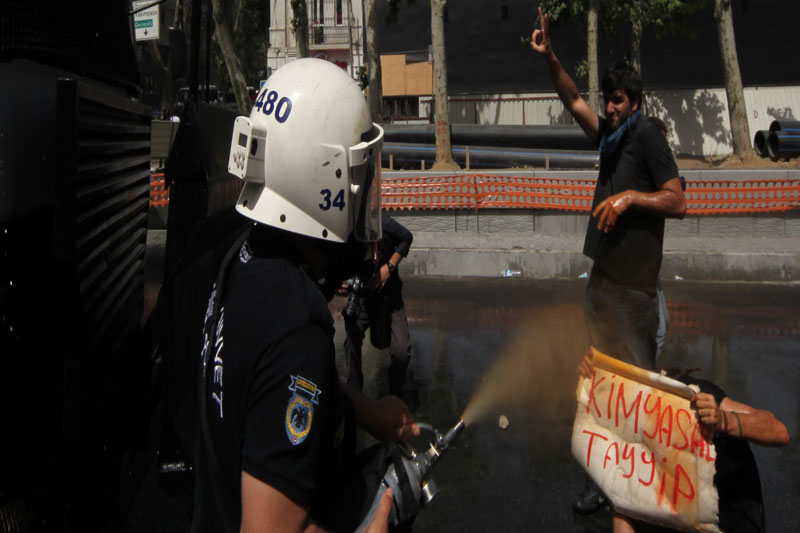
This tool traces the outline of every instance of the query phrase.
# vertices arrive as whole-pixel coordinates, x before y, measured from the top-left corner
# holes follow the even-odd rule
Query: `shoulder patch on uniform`
[[[314,408],[319,402],[319,397],[322,392],[315,384],[299,375],[291,376],[291,383],[288,388],[293,394],[288,403],[285,419],[285,424],[287,436],[291,443],[296,446],[302,443],[307,437],[312,427]]]

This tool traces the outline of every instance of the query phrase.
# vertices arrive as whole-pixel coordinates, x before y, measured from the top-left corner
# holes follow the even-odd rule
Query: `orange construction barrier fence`
[[[385,177],[381,181],[382,207],[393,210],[438,209],[525,208],[585,212],[590,212],[595,186],[595,179],[510,176],[479,174],[455,174],[447,176]],[[738,181],[688,181],[686,191],[687,215],[719,215],[782,212],[800,209],[800,179],[769,178]],[[164,173],[152,173],[151,177],[150,206],[162,207],[169,205],[169,191],[165,184]]]
[[[384,177],[381,184],[382,204],[384,208],[396,210],[420,209],[511,208],[547,209],[582,212],[590,212],[595,186],[595,179],[534,177],[475,174],[460,174],[450,176]],[[780,212],[800,209],[800,179],[787,179],[771,178],[736,181],[688,181],[686,190],[687,214],[696,215],[749,214],[755,213]]]
[[[169,203],[169,190],[165,185],[165,178],[164,173],[152,173],[150,181],[150,207],[166,207]]]

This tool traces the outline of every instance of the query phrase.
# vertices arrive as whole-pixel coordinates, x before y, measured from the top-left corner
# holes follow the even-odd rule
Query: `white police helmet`
[[[295,233],[335,242],[346,242],[352,231],[358,240],[373,241],[381,238],[380,193],[380,153],[383,143],[383,129],[371,122],[367,103],[357,84],[342,69],[328,61],[306,58],[287,63],[272,75],[261,90],[249,117],[237,117],[234,128],[228,170],[246,182],[235,207],[240,213],[258,222]]]

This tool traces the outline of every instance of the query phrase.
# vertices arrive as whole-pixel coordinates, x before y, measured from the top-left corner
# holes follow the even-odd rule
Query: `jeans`
[[[656,363],[658,363],[666,338],[667,331],[669,326],[669,315],[666,301],[660,279],[657,286],[657,293],[659,313],[659,323],[656,338],[657,348],[655,358]]]
[[[585,319],[591,341],[594,347],[606,354],[647,370],[655,370],[656,339],[659,323],[658,298],[646,292],[633,289],[620,284],[596,269],[593,269],[585,293],[584,309]]]

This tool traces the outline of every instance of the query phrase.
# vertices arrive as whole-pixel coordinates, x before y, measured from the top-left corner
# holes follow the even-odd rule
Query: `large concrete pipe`
[[[539,150],[478,146],[453,146],[453,157],[463,169],[467,167],[467,148],[469,152],[469,167],[472,169],[528,167],[559,169],[595,169],[599,163],[599,154],[595,151]],[[416,144],[387,142],[382,149],[382,163],[384,167],[403,167],[420,168],[423,161],[426,168],[430,167],[435,159],[435,146],[431,144]]]
[[[506,147],[515,148],[569,150],[596,150],[596,146],[591,144],[579,126],[565,125],[532,126],[512,125],[487,125],[453,124],[451,128],[451,140],[453,145]],[[384,127],[386,142],[398,143],[435,144],[435,132],[434,125],[428,124],[413,125],[387,124]]]
[[[770,131],[768,138],[768,153],[771,159],[775,160],[784,158],[789,159],[800,155],[800,129],[794,130],[780,130]]]
[[[769,130],[758,130],[755,135],[753,144],[755,152],[758,156],[765,157],[768,155],[768,140]]]

